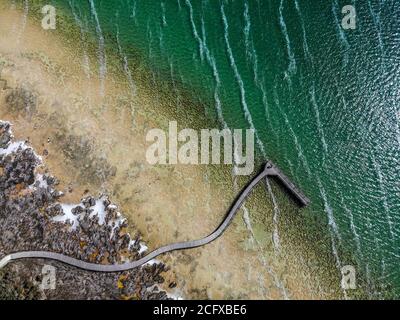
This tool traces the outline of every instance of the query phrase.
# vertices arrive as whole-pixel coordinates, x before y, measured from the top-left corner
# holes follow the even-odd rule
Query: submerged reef
[[[107,195],[102,194],[97,197],[87,195],[76,205],[61,203],[63,193],[57,190],[58,180],[43,169],[42,160],[26,142],[14,141],[9,122],[0,121],[0,259],[11,252],[37,250],[55,252],[93,263],[112,264],[139,259],[147,249],[137,232],[133,238],[127,231],[128,223],[118,211],[118,207],[111,203]],[[120,273],[98,273],[85,271],[54,261],[39,259],[30,259],[13,262],[0,270],[0,299],[168,299],[169,295],[158,286],[165,282],[163,275],[169,268],[159,261],[153,261],[139,268]],[[45,266],[55,267],[55,283],[50,287],[43,284]]]

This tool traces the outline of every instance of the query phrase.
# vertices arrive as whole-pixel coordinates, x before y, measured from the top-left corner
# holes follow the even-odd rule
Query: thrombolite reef
[[[13,141],[10,123],[0,121],[0,255],[3,256],[11,252],[31,250],[41,250],[62,253],[69,256],[95,263],[110,264],[141,258],[145,251],[139,233],[132,237],[126,232],[127,222],[117,210],[117,206],[113,205],[105,194],[95,198],[87,194],[78,205],[66,205],[61,203],[63,193],[57,190],[57,179],[48,172],[42,159],[26,142]],[[96,273],[80,270],[57,262],[40,260],[24,260],[7,265],[0,273],[1,299],[30,299],[34,298],[55,299],[168,299],[166,292],[158,288],[164,281],[162,274],[169,270],[164,264],[155,261],[140,268],[121,273]],[[56,271],[56,289],[45,289],[41,286],[42,276],[42,269],[44,265],[54,266]],[[170,288],[175,285],[170,283]]]

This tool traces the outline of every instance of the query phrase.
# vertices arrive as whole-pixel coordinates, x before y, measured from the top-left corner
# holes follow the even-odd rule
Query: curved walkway
[[[302,205],[307,205],[309,200],[296,189],[292,190],[291,186],[296,187],[289,181],[290,185],[288,186],[285,180],[281,176],[281,172],[269,161],[265,166],[263,171],[256,176],[242,191],[237,198],[223,221],[217,229],[209,235],[201,239],[175,243],[161,247],[155,250],[138,260],[121,264],[111,265],[103,265],[87,262],[63,255],[63,254],[41,251],[28,251],[9,254],[0,261],[0,269],[11,261],[29,258],[37,258],[55,260],[81,269],[98,272],[119,272],[128,270],[139,267],[160,255],[171,251],[194,248],[208,244],[218,238],[227,228],[244,201],[258,183],[264,178],[268,176],[276,176],[280,178],[285,186],[296,196],[296,192],[307,202]],[[297,199],[302,203],[301,198]]]

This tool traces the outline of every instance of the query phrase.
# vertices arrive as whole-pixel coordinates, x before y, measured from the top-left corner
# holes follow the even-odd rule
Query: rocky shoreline
[[[74,205],[61,203],[63,193],[57,190],[58,180],[45,170],[42,160],[26,142],[14,142],[10,123],[0,120],[0,258],[12,252],[32,250],[40,250],[61,253],[79,259],[94,263],[109,264],[120,263],[142,257],[147,249],[138,233],[132,238],[127,231],[127,222],[118,211],[117,206],[111,203],[106,194],[96,197],[86,194],[79,204]],[[169,299],[169,294],[158,287],[165,282],[162,274],[169,270],[163,263],[153,261],[140,268],[121,273],[97,273],[80,270],[57,262],[37,259],[13,262],[0,271],[0,299]],[[44,265],[55,266],[55,289],[46,289],[41,285]],[[169,288],[174,288],[174,283],[166,284]]]

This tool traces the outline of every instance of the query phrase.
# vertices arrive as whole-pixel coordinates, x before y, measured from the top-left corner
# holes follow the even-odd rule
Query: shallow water
[[[255,128],[259,157],[271,159],[312,199],[312,205],[305,211],[306,215],[319,217],[328,222],[325,232],[330,236],[331,250],[336,266],[340,268],[353,258],[359,270],[367,279],[372,294],[384,291],[381,287],[388,282],[398,295],[400,288],[399,260],[400,228],[400,186],[399,182],[400,110],[396,102],[400,87],[399,77],[400,5],[394,1],[353,1],[357,11],[357,26],[355,30],[343,30],[340,24],[342,18],[341,9],[346,3],[337,0],[314,3],[303,1],[208,1],[180,0],[174,1],[114,0],[64,1],[50,1],[72,15],[84,34],[91,33],[96,37],[100,82],[104,81],[107,71],[106,46],[114,46],[119,55],[133,96],[136,89],[129,67],[139,55],[148,64],[155,76],[169,82],[175,91],[177,108],[185,108],[182,96],[189,89],[193,94],[193,99],[203,103],[208,117],[232,128]],[[274,193],[274,244],[279,245],[279,217],[287,199]],[[249,229],[256,227],[262,219],[249,213],[246,220]],[[104,94],[104,88],[100,85],[99,94]]]

